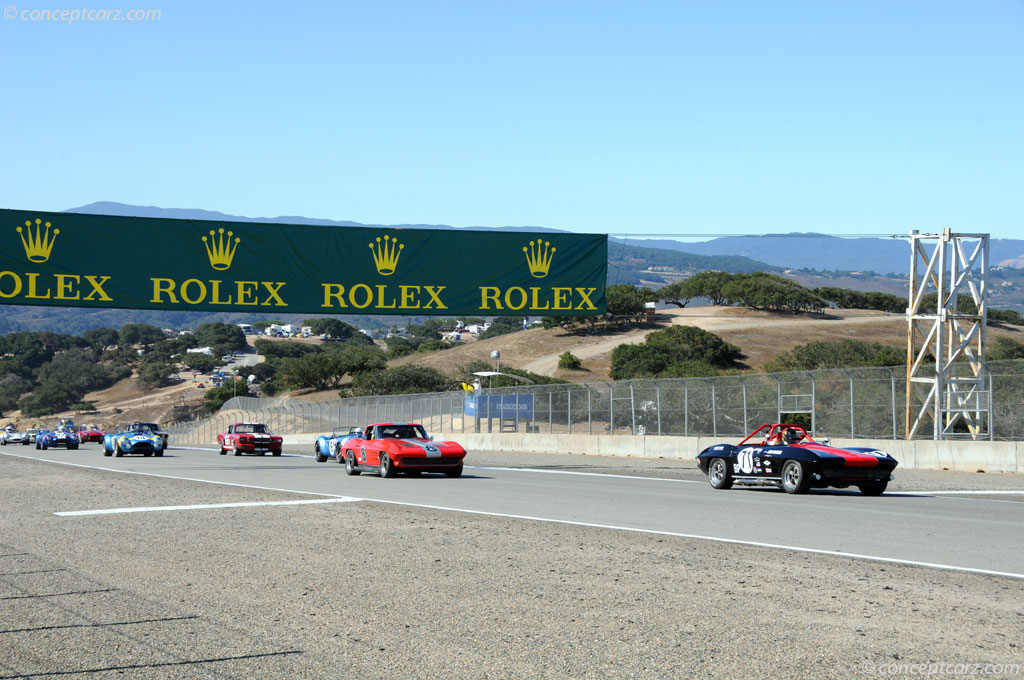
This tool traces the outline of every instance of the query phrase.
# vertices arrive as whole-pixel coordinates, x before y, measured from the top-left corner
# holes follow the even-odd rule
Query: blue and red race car
[[[794,424],[764,424],[737,444],[719,444],[707,448],[696,457],[701,471],[708,475],[711,486],[717,489],[729,489],[735,484],[767,486],[777,486],[792,494],[804,493],[813,487],[858,487],[864,495],[880,495],[885,491],[898,462],[886,452],[870,448],[857,447],[839,448],[831,446],[827,439],[821,442],[815,441],[802,426]]]

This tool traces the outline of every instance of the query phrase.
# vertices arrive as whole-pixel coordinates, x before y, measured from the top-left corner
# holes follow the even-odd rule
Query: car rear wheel
[[[730,489],[733,485],[733,481],[729,474],[727,460],[720,458],[715,458],[710,463],[708,469],[708,475],[709,483],[713,488],[723,490]]]
[[[347,475],[356,476],[360,475],[360,471],[357,467],[354,454],[351,450],[346,450],[344,456],[345,471]]]
[[[809,479],[802,463],[794,460],[789,460],[783,466],[781,474],[782,480],[782,487],[787,493],[794,494],[799,494],[806,493],[809,487]]]
[[[859,485],[859,488],[862,494],[866,496],[878,496],[883,494],[887,487],[887,481],[877,482],[867,483]]]
[[[445,477],[453,478],[457,478],[462,476],[463,470],[463,465],[461,464],[454,469],[444,470]]]
[[[322,453],[318,441],[315,445],[315,458],[316,462],[321,463],[326,462],[328,457]]]
[[[381,478],[393,478],[397,472],[394,465],[387,454],[382,452],[380,455],[379,467]]]

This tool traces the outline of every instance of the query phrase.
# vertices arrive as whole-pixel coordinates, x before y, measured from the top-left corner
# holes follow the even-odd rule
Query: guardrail
[[[744,436],[762,423],[797,419],[808,424],[814,433],[846,438],[903,439],[905,424],[905,369],[881,367],[672,379],[534,385],[482,390],[478,395],[459,392],[361,397],[319,402],[304,402],[287,398],[262,399],[234,397],[215,416],[168,427],[176,443],[198,445],[216,442],[216,434],[238,419],[265,422],[278,434],[328,433],[337,427],[385,421],[418,421],[434,434],[522,432],[526,433],[673,436]],[[990,362],[991,439],[1022,440],[1024,431],[1024,360]]]

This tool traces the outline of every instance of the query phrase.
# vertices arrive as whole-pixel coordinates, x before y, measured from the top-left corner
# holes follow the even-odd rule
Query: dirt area
[[[906,320],[904,316],[866,310],[835,310],[824,316],[806,315],[784,315],[733,307],[704,306],[690,308],[659,310],[655,327],[636,327],[614,332],[573,334],[561,329],[533,329],[478,341],[473,337],[463,345],[447,350],[409,356],[390,362],[393,366],[413,364],[428,366],[453,374],[460,374],[471,361],[480,360],[493,364],[492,350],[501,350],[501,364],[577,382],[608,381],[612,351],[618,344],[640,344],[651,331],[675,325],[693,325],[716,334],[744,351],[747,370],[760,371],[765,363],[782,352],[810,342],[848,338],[899,346],[906,343]],[[162,389],[141,389],[133,378],[105,390],[86,395],[85,399],[96,404],[97,413],[76,415],[78,423],[95,423],[108,428],[135,420],[146,420],[164,423],[178,420],[176,416],[201,403],[205,391],[186,378],[183,383]],[[64,414],[37,419],[20,418],[16,410],[0,421],[0,426],[12,421],[19,427],[27,427],[37,422],[51,423]],[[337,390],[319,392],[301,392],[289,395],[300,402],[337,399]],[[570,371],[557,369],[559,355],[567,351],[581,359],[583,370]],[[1003,335],[1024,343],[1024,329],[988,327],[988,339]],[[289,340],[320,345],[320,338],[298,338]],[[261,336],[249,336],[250,344]]]
[[[492,350],[501,350],[501,364],[577,382],[608,381],[612,349],[621,344],[639,344],[651,331],[675,325],[692,325],[714,333],[740,348],[746,356],[744,362],[750,370],[759,371],[765,363],[782,352],[810,342],[848,338],[897,346],[906,345],[906,317],[868,310],[838,310],[823,316],[803,315],[785,315],[734,307],[706,306],[690,308],[659,310],[655,327],[636,328],[612,333],[576,335],[560,329],[548,330],[537,328],[484,340],[436,353],[410,356],[394,361],[393,365],[415,364],[429,366],[448,372],[455,372],[473,360],[494,361],[489,357]],[[582,360],[583,371],[566,371],[557,369],[559,355],[567,350]],[[989,337],[1005,335],[1024,342],[1024,330],[989,328]]]

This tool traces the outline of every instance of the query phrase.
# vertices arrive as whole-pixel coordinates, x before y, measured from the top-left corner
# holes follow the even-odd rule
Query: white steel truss
[[[991,381],[985,364],[987,307],[986,299],[989,244],[987,234],[954,234],[947,229],[940,234],[922,234],[912,230],[910,237],[912,256],[908,305],[906,435],[908,440],[932,425],[932,437],[937,440],[964,437],[975,439],[992,438]],[[934,312],[928,302],[932,292],[936,297]]]

